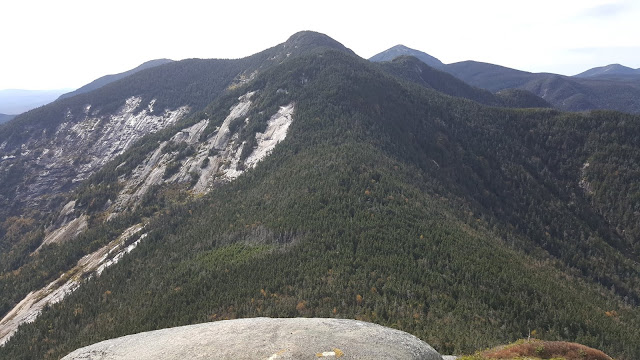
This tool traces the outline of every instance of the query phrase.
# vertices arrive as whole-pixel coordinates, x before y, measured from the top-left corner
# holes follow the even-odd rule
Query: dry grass
[[[513,344],[488,350],[474,356],[469,357],[469,359],[532,359],[553,359],[576,360],[611,360],[613,359],[601,351],[580,344],[560,341],[544,341],[531,339],[530,341],[520,341]]]

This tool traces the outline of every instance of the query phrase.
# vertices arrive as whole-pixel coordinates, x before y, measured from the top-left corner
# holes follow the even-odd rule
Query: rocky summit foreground
[[[408,359],[441,360],[439,353],[426,343],[414,336],[404,332],[374,324],[355,320],[312,318],[253,318],[205,323],[141,333],[104,341],[77,350],[64,357],[63,360],[160,359],[166,360],[179,359],[302,359],[327,358],[358,359]]]

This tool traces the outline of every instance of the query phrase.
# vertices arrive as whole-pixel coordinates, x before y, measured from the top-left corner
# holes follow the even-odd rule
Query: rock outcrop
[[[248,319],[231,320],[185,326],[135,334],[105,341],[76,350],[63,358],[63,360],[132,360],[161,359],[165,360],[192,359],[250,359],[254,360],[335,358],[350,359],[403,359],[442,360],[440,354],[427,344],[416,337],[405,332],[362,321],[340,319],[302,318],[281,319],[277,318],[252,318]]]

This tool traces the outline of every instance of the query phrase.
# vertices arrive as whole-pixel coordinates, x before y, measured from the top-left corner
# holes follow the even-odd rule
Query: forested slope
[[[613,110],[636,114],[640,113],[640,77],[631,75],[623,76],[616,76],[572,77],[548,73],[531,73],[508,68],[496,65],[472,61],[465,61],[446,65],[441,69],[450,73],[468,84],[492,91],[497,91],[516,88],[529,91],[549,102],[556,108],[566,111],[583,111],[603,109]]]
[[[300,55],[330,49],[354,54],[341,44],[323,34],[303,32],[291,36],[286,42],[245,58],[232,60],[208,59],[191,59],[170,63],[140,71],[103,86],[95,90],[64,99],[20,115],[12,122],[0,126],[0,271],[11,271],[34,260],[29,254],[41,244],[46,233],[56,221],[55,217],[71,192],[105,163],[119,155],[142,136],[178,124],[193,124],[196,117],[200,120],[206,116],[205,108],[223,94],[243,86],[259,73],[279,64],[286,59],[292,59]],[[233,104],[233,98],[227,96],[224,111]],[[22,292],[6,290],[13,297],[21,296]],[[138,148],[137,155],[143,157],[148,155]],[[15,303],[3,304],[0,300],[0,310]],[[171,135],[180,129],[173,128]],[[43,277],[51,280],[52,274]],[[221,112],[221,105],[215,110]],[[53,263],[61,262],[56,258]]]
[[[397,77],[437,91],[449,95],[469,99],[490,106],[521,108],[546,107],[551,107],[551,105],[543,99],[526,90],[511,89],[494,94],[487,90],[471,86],[450,74],[432,67],[426,64],[417,58],[409,56],[402,56],[389,61],[380,63],[381,68],[386,72]]]
[[[134,68],[124,72],[116,74],[112,74],[103,76],[73,91],[61,95],[59,99],[69,98],[80,94],[89,92],[126,77],[140,71],[157,66],[172,62],[174,60],[166,59],[157,59],[148,61]]]
[[[104,237],[81,236],[77,240],[45,249],[41,256],[71,263],[119,231],[145,218],[149,235],[133,252],[45,312],[33,324],[25,325],[0,351],[0,359],[58,358],[78,347],[116,336],[159,328],[220,319],[257,316],[305,316],[358,318],[405,330],[432,344],[440,353],[468,352],[525,337],[534,329],[540,338],[571,340],[602,349],[622,360],[640,357],[640,273],[638,233],[639,188],[634,184],[640,162],[640,117],[611,112],[572,114],[545,109],[530,110],[491,108],[397,80],[366,61],[346,52],[325,49],[286,60],[225,94],[203,111],[221,122],[237,95],[257,90],[257,108],[295,103],[294,119],[287,136],[265,160],[230,183],[220,185],[205,196],[192,196],[189,183],[157,187],[140,205],[93,229]],[[98,225],[103,204],[113,199],[119,179],[132,170],[151,146],[173,135],[169,130],[144,139],[90,179],[78,192]],[[30,272],[37,275],[48,265],[43,261],[0,278],[7,290]],[[198,113],[184,124],[198,122]]]

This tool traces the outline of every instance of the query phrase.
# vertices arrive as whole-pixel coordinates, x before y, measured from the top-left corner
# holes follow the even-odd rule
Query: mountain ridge
[[[512,107],[516,108],[539,107],[552,107],[549,103],[529,92],[524,90],[502,92],[495,94],[483,89],[472,87],[450,74],[431,67],[415,57],[409,56],[400,56],[391,61],[381,62],[380,65],[383,69],[397,77],[437,91],[449,95],[469,99],[488,106]]]
[[[56,100],[60,94],[70,91],[67,89],[39,90],[10,89],[6,89],[4,90],[0,90],[0,113],[11,114],[20,114],[25,112],[52,102]]]
[[[640,75],[640,69],[635,69],[618,64],[609,64],[609,65],[598,67],[592,68],[576,75],[573,77],[583,77],[583,78],[604,76],[619,75]]]
[[[173,60],[167,59],[156,59],[154,60],[149,60],[134,68],[124,72],[116,74],[112,74],[103,76],[71,92],[66,93],[61,95],[57,99],[63,99],[71,97],[77,95],[95,90],[108,84],[133,74],[139,71],[173,62]]]
[[[437,68],[453,75],[470,85],[494,92],[498,92],[510,89],[518,89],[528,91],[550,103],[556,108],[566,111],[586,111],[602,109],[606,109],[632,113],[640,113],[640,101],[636,100],[640,97],[640,74],[637,69],[633,69],[616,64],[591,69],[574,76],[566,76],[549,73],[534,73],[513,69],[498,65],[469,60],[448,64],[441,64]],[[386,56],[383,61],[389,61],[402,54],[390,49],[379,54]],[[430,65],[430,59],[424,62]],[[374,56],[370,60],[375,61]]]
[[[464,81],[472,85],[492,91],[499,91],[511,88],[516,88],[529,91],[551,103],[556,108],[567,111],[582,111],[606,109],[632,113],[640,113],[640,104],[637,100],[640,95],[640,77],[624,79],[592,77],[571,77],[547,73],[530,73],[496,65],[470,61],[446,65],[443,69]]]
[[[240,85],[252,79],[258,72],[304,52],[332,48],[353,53],[341,44],[325,35],[311,32],[301,32],[293,35],[284,43],[243,59],[233,60],[208,60],[190,59],[145,69],[103,86],[95,90],[60,100],[48,107],[33,110],[19,116],[11,123],[0,128],[0,151],[10,153],[29,140],[37,146],[44,140],[62,130],[70,132],[69,136],[82,138],[84,143],[71,146],[70,158],[59,164],[62,159],[54,159],[58,163],[43,166],[63,169],[65,173],[85,172],[80,178],[87,178],[96,167],[119,154],[143,134],[153,129],[157,130],[174,123],[188,114],[203,110],[205,106],[228,88]],[[92,154],[89,148],[96,147],[95,139],[91,139],[81,128],[60,129],[61,124],[69,123],[70,115],[76,121],[82,121],[90,129],[99,124],[103,135],[94,137],[103,139],[104,147],[97,146],[98,151],[110,151],[109,155]],[[53,190],[40,185],[47,183],[52,176],[57,176],[58,172],[49,170],[47,177],[34,184],[25,200],[38,196],[45,190]],[[121,133],[126,135],[127,131],[135,135],[122,141],[125,147],[111,148],[109,143]],[[76,161],[87,166],[68,168],[66,163]],[[140,125],[132,125],[129,120],[141,116],[147,120],[136,120]],[[33,134],[43,133],[43,139],[36,140]],[[105,125],[105,116],[110,117],[109,125]],[[59,185],[52,188],[63,189]],[[12,162],[5,162],[6,167]]]
[[[0,128],[0,153],[2,157],[0,179],[4,186],[0,198],[4,205],[0,215],[4,219],[29,208],[41,211],[41,216],[35,211],[33,217],[45,221],[47,212],[64,204],[58,194],[68,192],[110,160],[118,157],[144,135],[186,123],[193,125],[199,122],[186,118],[187,114],[200,111],[199,117],[208,118],[204,104],[224,92],[234,92],[236,87],[242,87],[259,72],[283,61],[295,58],[301,52],[335,47],[340,51],[348,51],[344,46],[322,34],[302,32],[293,35],[284,43],[247,58],[236,60],[188,60],[167,64],[176,76],[166,72],[160,67],[151,68],[114,82],[94,91],[58,101],[53,104],[19,116],[15,121]],[[86,220],[81,216],[60,221],[31,241],[40,241],[56,234],[55,227],[62,229],[79,223],[81,229],[86,228]],[[3,265],[11,269],[19,258],[3,261]],[[237,101],[238,94],[224,105],[227,110]],[[194,87],[193,78],[208,87]],[[19,251],[27,253],[37,249],[26,247]],[[164,88],[166,101],[153,94],[162,94]],[[4,245],[11,245],[11,237],[6,237]],[[208,127],[197,130],[211,132],[215,130]],[[191,92],[182,90],[184,86],[190,86]],[[148,96],[143,95],[148,90],[154,91]],[[23,184],[20,179],[33,179]],[[212,110],[217,117],[221,110]],[[20,149],[27,149],[24,153],[16,153]],[[156,86],[158,79],[164,87]],[[273,113],[278,107],[269,109]],[[178,98],[172,94],[182,94]]]

